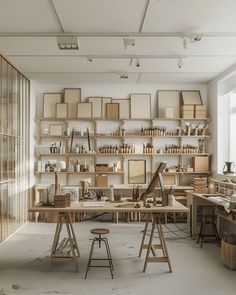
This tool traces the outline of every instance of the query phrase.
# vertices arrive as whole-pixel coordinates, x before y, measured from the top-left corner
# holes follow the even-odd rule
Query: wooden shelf
[[[62,121],[66,122],[73,121],[208,121],[211,119],[209,118],[193,118],[189,119],[183,118],[128,118],[124,119],[100,118],[58,118],[54,117],[46,118],[39,117],[34,119],[37,121]]]
[[[68,168],[73,159],[81,159],[81,164],[84,161],[93,160],[93,164],[113,162],[119,160],[122,171],[116,172],[59,172],[59,175],[64,175],[67,186],[70,182],[70,175],[77,175],[77,178],[83,178],[79,176],[86,175],[93,180],[93,184],[95,184],[96,175],[108,175],[106,176],[116,175],[116,179],[120,177],[119,183],[124,185],[127,181],[127,171],[123,171],[128,164],[128,160],[132,158],[136,160],[143,159],[147,162],[148,171],[146,171],[148,182],[156,171],[153,171],[158,161],[181,162],[187,167],[191,161],[191,157],[198,156],[209,156],[209,153],[187,153],[183,152],[179,153],[144,153],[140,154],[132,153],[99,153],[99,146],[109,141],[113,144],[118,143],[136,142],[149,143],[153,146],[161,146],[171,140],[177,144],[175,145],[181,146],[186,143],[198,145],[198,139],[204,139],[204,151],[208,151],[208,141],[211,137],[205,129],[206,134],[202,135],[177,135],[177,128],[183,128],[185,122],[200,123],[206,124],[211,118],[194,118],[190,119],[180,118],[133,118],[119,119],[97,118],[60,118],[53,117],[49,118],[35,118],[38,125],[38,132],[42,132],[44,125],[54,122],[63,123],[64,131],[72,124],[77,126],[81,126],[80,122],[85,126],[87,125],[91,131],[90,137],[93,149],[97,150],[92,153],[79,154],[75,153],[53,154],[47,153],[35,155],[36,160],[58,159],[62,156]],[[141,128],[142,125],[149,128],[154,128],[158,125],[169,126],[165,129],[171,129],[174,123],[175,132],[170,135],[145,135],[141,134]],[[71,138],[64,133],[60,136],[53,136],[41,134],[35,136],[39,143],[47,142],[60,140],[64,143],[65,151],[70,151],[69,146]],[[182,175],[191,178],[191,175],[209,175],[212,173],[210,172],[166,172],[165,175],[171,174],[177,175],[180,182],[184,179]],[[85,131],[82,135],[75,135],[74,138],[78,142],[87,144],[87,134]],[[54,175],[54,172],[34,172],[39,179],[44,175]],[[123,124],[126,130],[125,135],[120,135],[121,133],[117,132],[118,128],[122,128]],[[105,188],[95,187],[89,187],[89,189],[109,189],[109,187]],[[109,132],[114,129],[114,134],[101,134]],[[130,126],[140,126],[136,129]]]
[[[173,175],[177,174],[175,175],[188,174],[209,174],[213,173],[209,171],[207,172],[163,172],[164,175],[172,175],[175,174]],[[155,173],[155,171],[154,171],[151,173]]]
[[[58,172],[58,174],[77,174],[75,175],[80,174],[80,175],[83,174],[93,174],[97,175],[104,174],[102,175],[111,174],[123,174],[126,172],[122,171],[117,171],[119,172]],[[38,175],[43,174],[55,175],[55,172],[36,172],[38,171],[34,172],[34,174]]]

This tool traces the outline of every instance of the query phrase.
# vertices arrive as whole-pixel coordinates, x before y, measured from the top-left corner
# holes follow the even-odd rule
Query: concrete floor
[[[221,265],[220,250],[213,244],[205,244],[202,250],[194,241],[187,239],[179,239],[174,233],[165,233],[174,273],[168,273],[167,263],[158,263],[149,264],[146,274],[142,273],[143,259],[137,258],[143,223],[118,224],[110,223],[89,222],[76,223],[75,227],[80,245],[81,255],[79,259],[80,273],[75,273],[73,263],[55,263],[49,268],[48,259],[49,251],[52,241],[55,224],[29,223],[22,228],[12,237],[0,246],[0,295],[9,294],[27,295],[50,294],[74,294],[78,295],[107,294],[131,294],[135,295],[156,294],[189,294],[193,295],[198,294],[231,295],[236,294],[236,272],[225,268]],[[89,272],[87,280],[83,280],[91,242],[89,230],[95,227],[108,227],[111,231],[109,238],[115,269],[115,277],[113,281],[110,277],[109,269],[94,268]],[[178,230],[174,225],[168,225],[173,231]],[[184,232],[178,231],[177,234],[185,236]],[[178,225],[184,229],[186,225]]]

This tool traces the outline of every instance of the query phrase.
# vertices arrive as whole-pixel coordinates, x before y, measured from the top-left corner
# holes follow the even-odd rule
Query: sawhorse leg
[[[58,219],[55,232],[54,237],[51,253],[50,257],[50,261],[51,263],[56,260],[62,259],[69,260],[69,259],[74,261],[75,266],[77,273],[79,270],[78,259],[79,255],[80,257],[79,250],[72,223],[70,213],[65,213],[59,212],[58,215]],[[58,249],[60,236],[63,225],[64,223],[66,226],[67,233],[68,237],[68,242],[70,246],[70,250],[66,256],[62,255],[59,255],[57,249]],[[72,255],[68,255],[70,251]]]
[[[151,214],[153,215],[149,215],[145,225],[144,231],[142,239],[139,253],[139,257],[141,257],[142,251],[143,249],[147,249],[147,251],[144,265],[143,272],[146,272],[148,262],[164,262],[168,263],[170,273],[172,270],[168,252],[163,233],[161,223],[159,219],[158,214]],[[152,224],[151,233],[149,239],[149,243],[145,245],[145,238],[147,234],[148,222],[149,224],[150,219],[152,220]],[[153,243],[153,239],[155,231],[156,228],[157,232],[160,242],[159,244],[155,244]],[[163,254],[163,256],[158,256],[155,250],[157,249],[161,249]],[[152,252],[152,257],[151,255]]]

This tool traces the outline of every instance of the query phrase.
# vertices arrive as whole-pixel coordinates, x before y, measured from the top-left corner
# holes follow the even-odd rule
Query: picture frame
[[[172,174],[166,175],[164,173],[163,177],[163,181],[165,186],[177,186],[177,178],[175,174]]]
[[[151,117],[151,94],[145,93],[135,93],[130,95],[130,105],[131,109],[130,110],[130,114],[132,119],[150,119]]]
[[[128,183],[131,184],[145,184],[146,182],[146,160],[142,160],[128,160]]]
[[[119,119],[119,113],[120,113],[119,111],[120,107],[119,103],[107,103],[106,106],[106,118],[109,119]]]
[[[56,118],[67,118],[68,114],[68,103],[57,103],[56,106]]]
[[[166,118],[166,107],[172,107],[174,112],[174,114],[173,118],[180,118],[180,94],[179,90],[159,90],[161,91],[157,91],[158,106],[158,110],[157,114],[159,118]]]
[[[77,103],[81,102],[81,88],[65,88],[64,91],[64,103],[68,103],[68,118],[76,118]]]
[[[88,102],[92,103],[92,114],[93,118],[101,118],[102,116],[102,97],[89,97],[88,100]]]
[[[172,106],[169,106],[165,107],[165,118],[174,118],[174,108]]]
[[[63,124],[49,124],[49,135],[52,136],[62,136],[63,134]]]
[[[77,103],[77,118],[92,118],[92,103],[91,103],[87,102],[89,103]]]
[[[57,103],[61,103],[61,93],[44,93],[43,96],[43,117],[46,118],[54,118],[56,115],[56,105]]]
[[[112,99],[112,103],[119,103],[119,118],[122,119],[129,119],[130,117],[130,99]]]
[[[110,97],[102,97],[102,118],[106,118],[106,105],[107,103],[111,103],[112,102],[112,98]]]
[[[182,103],[184,105],[201,105],[203,104],[201,95],[200,90],[183,90],[181,91]]]

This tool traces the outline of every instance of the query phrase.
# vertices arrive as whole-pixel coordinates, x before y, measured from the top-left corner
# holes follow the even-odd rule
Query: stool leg
[[[99,248],[101,248],[101,241],[102,239],[100,233],[99,235],[98,241],[99,243]]]
[[[105,238],[103,239],[107,241],[108,251],[110,258],[112,269],[114,272],[114,268],[111,254],[109,243],[107,238]]]
[[[201,225],[199,234],[196,242],[199,243],[200,241],[201,236],[203,231],[203,224],[205,223],[201,222]]]
[[[200,247],[202,248],[204,240],[204,236],[205,228],[207,222],[205,221],[204,221],[201,235],[200,236]]]
[[[109,253],[108,244],[108,243],[107,239],[101,239],[101,241],[103,241],[105,243],[106,247],[107,255],[109,263],[110,270],[112,279],[113,279],[113,269],[111,268],[113,268]]]
[[[215,222],[213,222],[213,230],[214,232],[217,245],[218,246],[220,246],[220,239],[217,228]]]
[[[91,259],[92,259],[93,251],[94,247],[95,239],[93,239],[90,251],[89,258],[86,270],[85,279],[87,278],[87,274],[89,269],[90,269]]]

